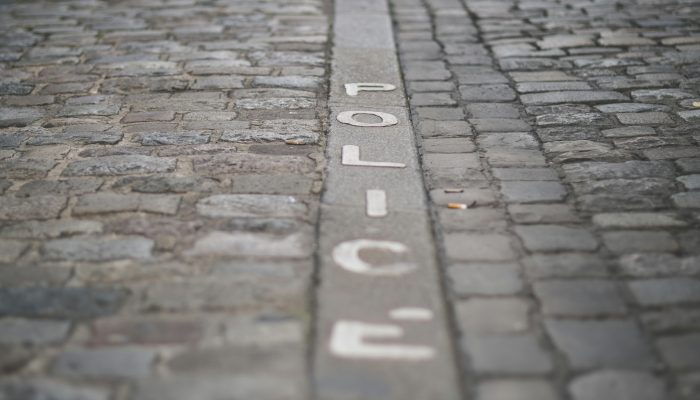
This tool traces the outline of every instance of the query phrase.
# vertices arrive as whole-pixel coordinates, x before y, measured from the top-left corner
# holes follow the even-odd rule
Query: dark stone
[[[15,288],[0,288],[0,316],[13,316],[47,318],[62,318],[76,320],[86,319],[113,314],[118,311],[127,296],[127,292],[121,289],[101,288],[90,288],[70,287],[66,288],[48,287],[19,287]]]

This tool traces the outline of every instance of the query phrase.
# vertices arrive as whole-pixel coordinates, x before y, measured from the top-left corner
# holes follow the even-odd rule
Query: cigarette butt
[[[448,203],[447,206],[450,209],[467,209],[467,204],[461,203]]]
[[[693,102],[692,105],[693,107],[700,108],[700,101],[696,101],[698,102]]]
[[[464,189],[454,188],[447,188],[449,189],[444,189],[444,192],[447,193],[463,193],[464,191]]]
[[[289,145],[302,145],[306,144],[305,141],[296,139],[297,140],[294,139],[290,140],[286,140],[285,143]]]

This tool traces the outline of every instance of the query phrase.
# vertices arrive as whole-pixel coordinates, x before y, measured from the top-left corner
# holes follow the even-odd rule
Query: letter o
[[[398,124],[398,119],[394,115],[387,113],[375,111],[346,111],[338,113],[337,120],[342,123],[360,127],[383,127],[392,126]],[[353,117],[359,114],[372,115],[381,118],[382,121],[377,123],[366,123],[358,121]]]

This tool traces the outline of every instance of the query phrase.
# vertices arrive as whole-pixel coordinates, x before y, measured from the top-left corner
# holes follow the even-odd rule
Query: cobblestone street
[[[74,0],[38,1],[0,0],[0,400],[699,400],[700,393],[700,0]]]

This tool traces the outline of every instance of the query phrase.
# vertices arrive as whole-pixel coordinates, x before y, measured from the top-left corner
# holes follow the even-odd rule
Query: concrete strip
[[[328,167],[321,209],[319,244],[320,266],[317,300],[314,381],[317,400],[375,399],[397,400],[460,399],[453,349],[447,322],[423,182],[396,54],[386,1],[336,0],[335,42],[331,88],[331,119],[327,151]],[[341,123],[337,119],[338,112],[364,110],[393,114],[398,120],[398,124],[384,127],[364,127]],[[348,165],[341,164],[342,146],[358,146],[361,161],[404,163],[406,168],[394,168]],[[377,219],[367,214],[367,190],[381,190],[386,193],[387,215]],[[344,84],[359,82],[393,84],[397,90],[371,92],[361,91],[355,96],[346,95]],[[405,310],[422,318],[402,318]],[[357,117],[364,122],[377,122],[378,118],[370,120]]]

